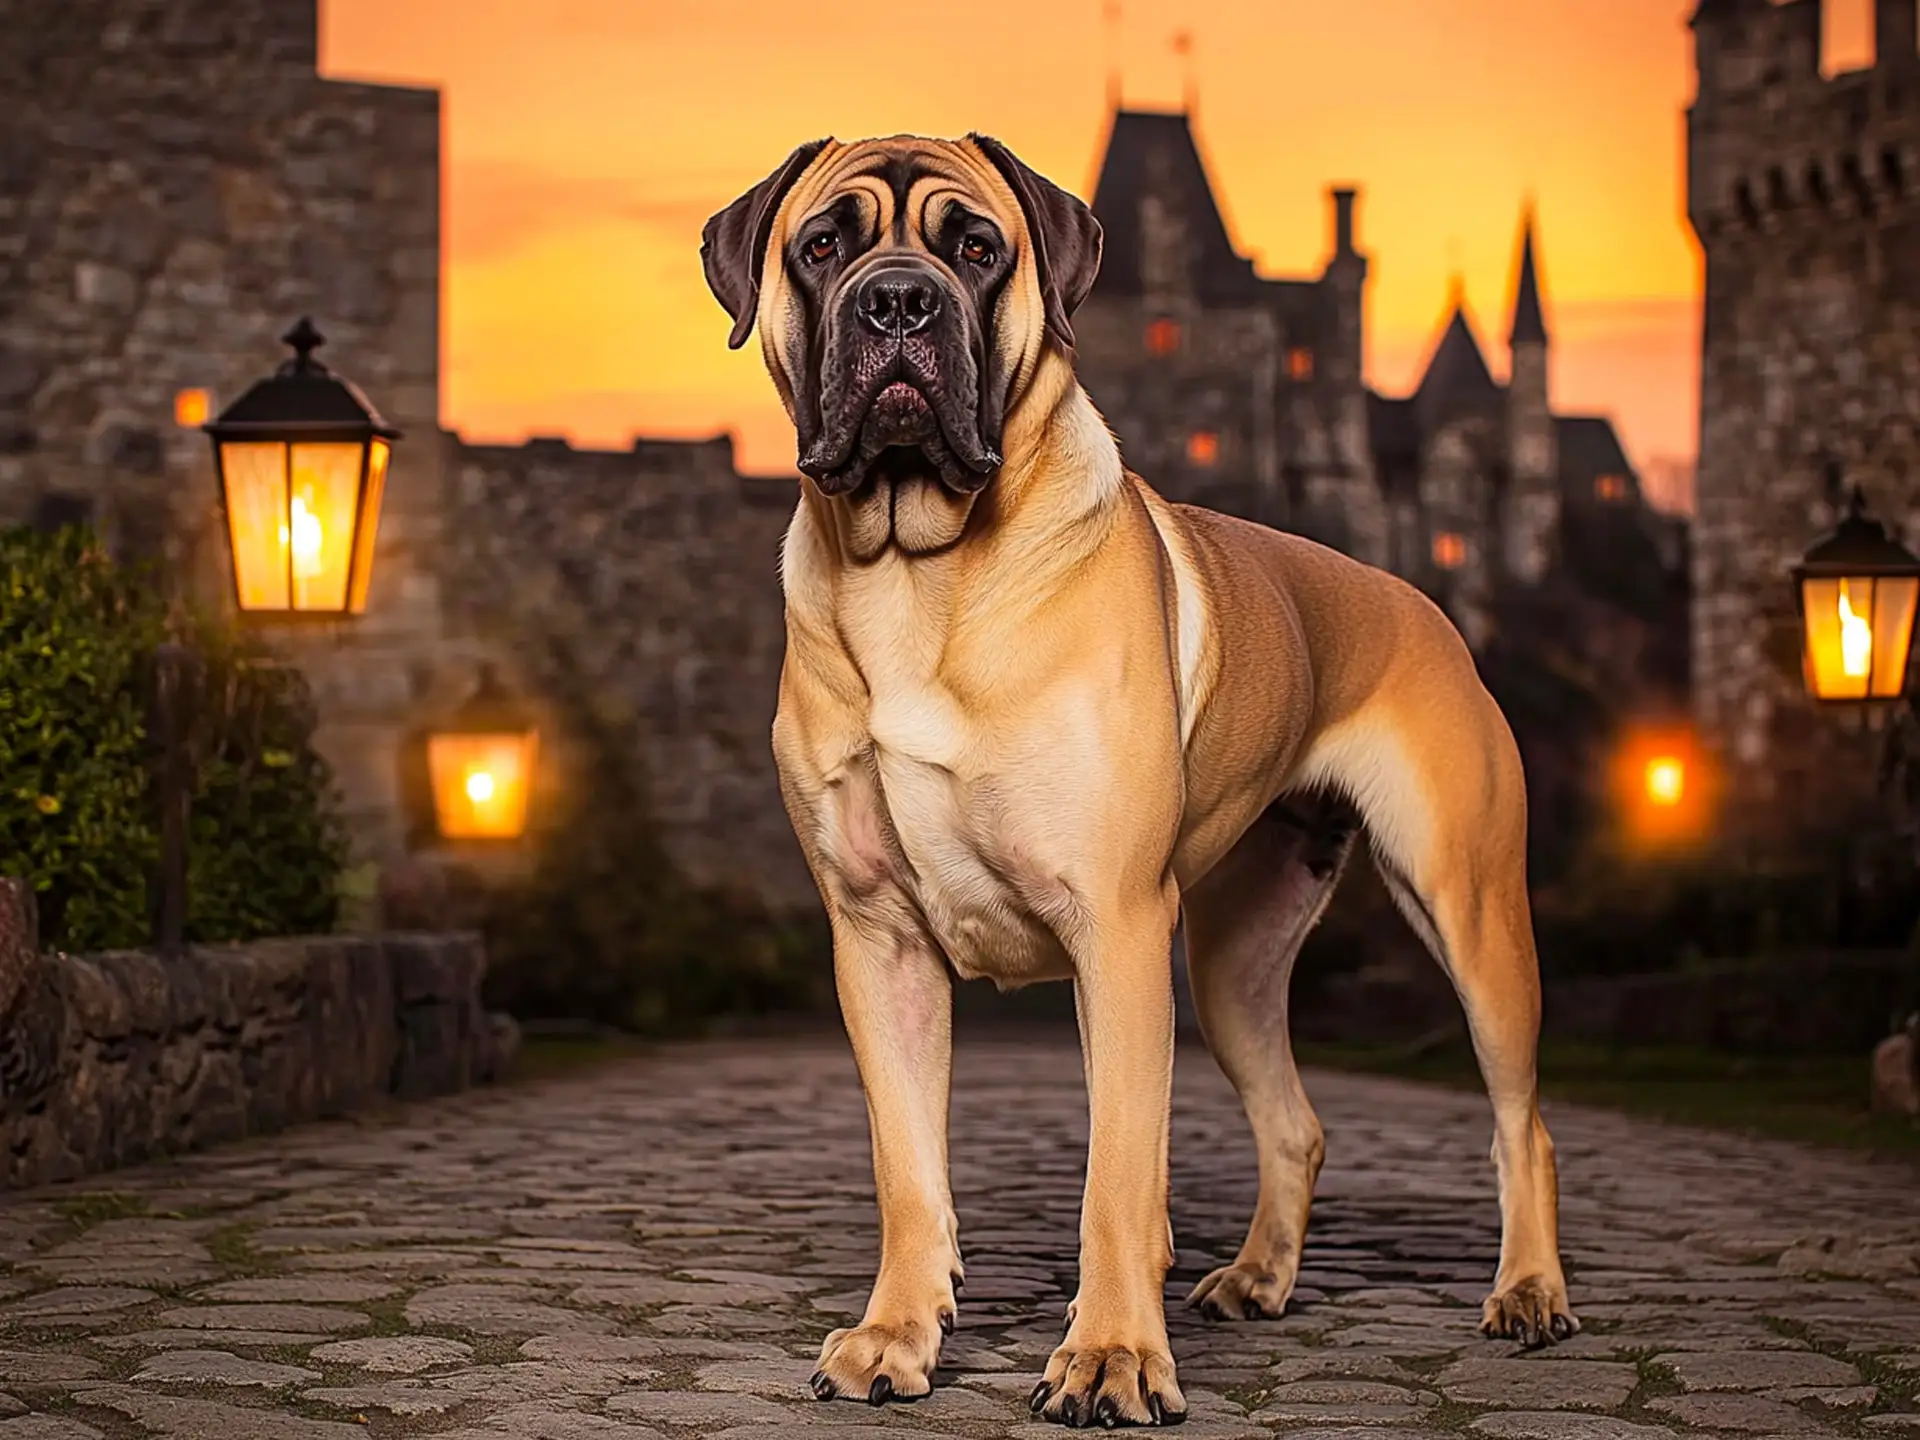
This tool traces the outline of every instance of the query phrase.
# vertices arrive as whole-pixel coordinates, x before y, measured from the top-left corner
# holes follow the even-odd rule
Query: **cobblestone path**
[[[813,1402],[805,1389],[823,1333],[858,1316],[876,1257],[865,1113],[844,1040],[687,1046],[592,1073],[432,1104],[362,1124],[328,1124],[0,1205],[0,1440],[160,1436],[199,1440],[318,1440],[435,1434],[467,1440],[650,1440],[694,1436],[1050,1436],[1024,1409],[1070,1296],[1087,1119],[1077,1053],[1048,1041],[960,1045],[952,1149],[969,1282],[934,1397],[912,1407]],[[1177,1305],[1194,1279],[1236,1250],[1255,1190],[1249,1140],[1234,1097],[1202,1050],[1182,1053],[1176,1088],[1173,1197],[1180,1261],[1169,1281],[1173,1345],[1191,1406],[1190,1439],[1482,1436],[1503,1440],[1646,1440],[1678,1434],[1920,1436],[1920,1193],[1912,1171],[1568,1109],[1549,1112],[1562,1155],[1565,1250],[1582,1336],[1525,1359],[1473,1330],[1498,1249],[1489,1121],[1483,1098],[1342,1075],[1309,1076],[1330,1148],[1295,1306],[1282,1322],[1209,1324]]]

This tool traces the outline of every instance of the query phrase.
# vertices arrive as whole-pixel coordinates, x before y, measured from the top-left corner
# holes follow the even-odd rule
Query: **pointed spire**
[[[1534,344],[1543,345],[1548,343],[1541,300],[1535,249],[1535,223],[1533,201],[1529,198],[1523,211],[1522,228],[1522,242],[1508,345]]]

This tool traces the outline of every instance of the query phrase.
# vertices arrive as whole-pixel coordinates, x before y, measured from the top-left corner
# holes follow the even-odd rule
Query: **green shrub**
[[[73,952],[135,946],[150,941],[149,882],[158,860],[157,747],[148,733],[156,646],[170,638],[189,641],[203,660],[187,699],[194,720],[188,736],[196,773],[189,830],[188,939],[215,941],[328,930],[334,922],[346,844],[334,811],[329,770],[312,748],[313,713],[304,682],[217,620],[171,612],[152,573],[115,563],[88,532],[73,528],[51,536],[27,530],[0,531],[0,871],[30,880],[38,896],[44,942]]]
[[[70,529],[50,538],[27,530],[0,533],[0,872],[31,881],[38,894],[43,941],[78,951],[141,943],[148,937],[147,881],[158,852],[149,794],[144,698],[147,662],[164,631],[164,613],[154,587],[135,571],[116,566],[86,533]]]
[[[316,719],[307,683],[300,672],[243,646],[232,632],[202,620],[194,642],[203,665],[190,739],[197,774],[189,841],[187,937],[194,941],[245,940],[272,935],[326,933],[337,920],[341,877],[347,858],[346,836],[333,804],[331,770],[311,744]]]

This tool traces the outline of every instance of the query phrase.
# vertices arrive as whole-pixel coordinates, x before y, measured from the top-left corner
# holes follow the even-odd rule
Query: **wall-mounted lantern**
[[[538,747],[537,728],[531,714],[501,687],[491,665],[481,667],[477,686],[466,702],[428,733],[427,756],[437,833],[445,840],[513,840],[524,834]]]
[[[1847,513],[1834,530],[1813,545],[1792,572],[1802,622],[1804,675],[1809,692],[1821,702],[1860,702],[1894,700],[1904,695],[1920,586],[1920,559],[1893,538],[1882,524],[1867,515],[1863,493],[1857,485],[1851,491]]]
[[[249,614],[340,616],[365,612],[383,492],[397,430],[385,422],[361,391],[312,356],[325,339],[305,317],[282,338],[296,353],[274,374],[256,383],[203,428],[213,441],[239,608]]]

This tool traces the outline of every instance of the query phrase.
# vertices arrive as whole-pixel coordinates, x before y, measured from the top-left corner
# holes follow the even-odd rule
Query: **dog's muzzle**
[[[981,434],[979,341],[960,297],[930,264],[914,260],[883,261],[862,273],[833,306],[822,372],[822,429],[800,460],[800,467],[830,496],[855,491],[875,473],[927,476],[962,494],[984,489],[1001,458]]]

